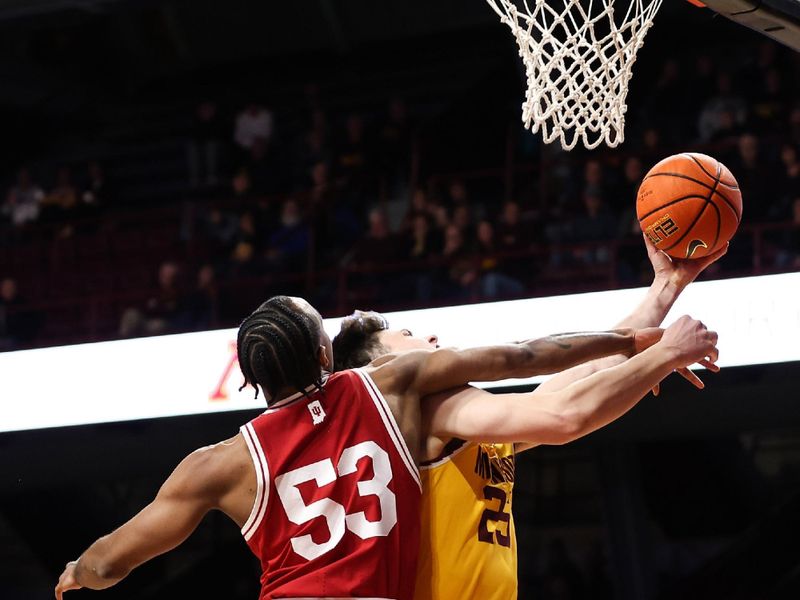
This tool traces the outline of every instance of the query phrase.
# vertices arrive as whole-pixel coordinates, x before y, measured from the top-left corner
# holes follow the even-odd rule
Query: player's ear
[[[329,370],[331,366],[331,360],[329,356],[326,348],[324,345],[320,345],[318,351],[318,358],[320,366],[325,370]]]

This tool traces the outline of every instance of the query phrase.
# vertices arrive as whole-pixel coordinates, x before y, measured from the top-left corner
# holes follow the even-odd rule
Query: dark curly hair
[[[365,366],[378,357],[389,352],[378,340],[378,332],[388,329],[389,325],[384,316],[374,311],[355,311],[353,314],[343,319],[339,334],[333,339],[334,370],[337,371]]]

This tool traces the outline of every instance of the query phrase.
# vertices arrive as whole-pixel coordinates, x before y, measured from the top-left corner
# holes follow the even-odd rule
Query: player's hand
[[[718,336],[716,332],[708,330],[704,324],[687,316],[683,316],[672,325],[666,329],[659,343],[671,349],[675,354],[675,366],[678,371],[698,388],[704,387],[702,381],[694,374],[686,368],[693,363],[698,363],[715,372],[719,370],[716,364],[718,357],[718,351],[717,346]]]
[[[718,251],[705,257],[694,259],[684,259],[674,258],[659,250],[655,246],[644,234],[643,236],[649,259],[654,269],[655,280],[661,280],[670,283],[680,290],[684,289],[692,282],[709,266],[725,255],[729,247],[728,243]]]
[[[63,600],[63,592],[73,590],[81,589],[82,587],[77,581],[75,577],[75,569],[78,561],[71,561],[66,564],[65,569],[61,575],[55,589],[55,597],[59,600]]]
[[[638,329],[634,333],[634,341],[635,353],[639,353],[660,341],[663,336],[664,330],[657,327]],[[693,385],[699,389],[704,389],[704,384],[700,378],[687,367],[681,367],[675,370],[683,377]],[[702,360],[699,364],[701,364],[713,372],[718,372],[720,367],[706,360]],[[658,396],[660,392],[660,386],[657,384],[652,390],[653,396]]]

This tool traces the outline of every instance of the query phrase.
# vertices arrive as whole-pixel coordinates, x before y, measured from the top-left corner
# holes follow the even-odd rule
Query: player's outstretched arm
[[[111,533],[98,539],[75,561],[68,563],[55,589],[56,598],[61,599],[64,591],[84,587],[98,590],[107,588],[117,583],[125,577],[137,566],[177,546],[192,533],[206,513],[219,505],[219,499],[225,494],[228,476],[214,452],[215,446],[194,451],[181,462],[162,486],[154,500],[130,520]]]
[[[423,418],[432,434],[443,437],[457,437],[476,441],[517,442],[536,444],[564,444],[587,434],[617,419],[635,405],[657,383],[676,368],[706,359],[714,362],[717,358],[717,334],[708,330],[698,321],[683,317],[667,330],[659,342],[623,363],[603,370],[554,392],[536,393],[536,401],[531,400],[531,394],[509,394],[495,395],[468,387],[456,393],[443,394],[427,399],[423,406]]]
[[[680,295],[705,269],[725,255],[728,249],[727,245],[715,253],[699,259],[682,259],[672,258],[656,248],[647,237],[643,236],[649,259],[653,268],[654,279],[641,303],[626,317],[615,326],[621,328],[659,327]],[[619,354],[591,361],[559,373],[539,386],[542,392],[561,389],[602,369],[620,364],[628,357]],[[682,370],[681,374],[698,387],[702,387],[701,381],[688,370]],[[719,370],[709,365],[703,365],[714,371]]]
[[[388,369],[405,379],[402,386],[422,396],[462,385],[471,381],[493,381],[514,378],[519,378],[551,373],[600,357],[621,353],[630,356],[656,343],[663,333],[659,328],[640,330],[625,329],[603,332],[557,334],[520,343],[465,349],[446,348],[433,351],[408,352],[377,368],[374,375],[380,378],[382,369]]]

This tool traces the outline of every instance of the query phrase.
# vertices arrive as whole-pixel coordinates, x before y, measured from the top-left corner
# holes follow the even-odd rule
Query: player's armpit
[[[192,453],[182,461],[162,486],[155,499],[134,517],[110,534],[99,539],[87,549],[79,559],[75,569],[75,578],[81,586],[96,589],[103,589],[115,584],[129,574],[137,566],[177,546],[191,534],[208,511],[217,507],[219,498],[225,488],[225,474],[211,449],[202,449]]]

